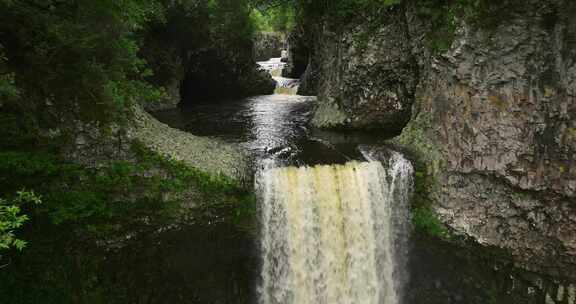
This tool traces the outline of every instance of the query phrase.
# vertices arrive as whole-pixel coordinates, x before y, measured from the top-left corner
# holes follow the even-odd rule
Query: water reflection
[[[255,161],[270,158],[289,164],[343,163],[352,158],[330,142],[313,136],[314,131],[308,126],[311,118],[315,97],[278,94],[275,95],[258,96],[242,100],[201,104],[180,110],[172,110],[153,113],[158,119],[172,126],[200,136],[208,136],[239,144],[246,149]]]

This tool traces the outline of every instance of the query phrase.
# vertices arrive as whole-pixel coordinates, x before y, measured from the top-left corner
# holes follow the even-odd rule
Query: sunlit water
[[[153,113],[157,118],[172,126],[200,136],[209,136],[240,145],[252,156],[257,167],[260,159],[274,158],[286,164],[295,164],[299,165],[325,163],[343,163],[353,159],[359,155],[350,144],[354,139],[350,136],[334,141],[322,132],[310,128],[309,123],[315,98],[295,95],[276,94],[251,97],[246,99],[231,101],[204,103],[181,109],[164,111]]]

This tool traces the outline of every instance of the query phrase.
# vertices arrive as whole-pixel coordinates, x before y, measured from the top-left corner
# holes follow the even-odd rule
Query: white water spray
[[[285,67],[286,63],[281,61],[282,58],[271,58],[270,60],[257,62],[261,69],[268,71],[276,82],[275,94],[292,95],[296,95],[297,93],[300,82],[298,79],[286,78],[282,77],[282,71]]]
[[[412,184],[412,166],[399,153],[393,153],[384,166],[378,161],[360,162],[351,162],[344,165],[326,165],[311,167],[266,168],[257,177],[262,206],[262,228],[261,247],[263,260],[260,293],[260,304],[399,304],[401,300],[402,286],[406,279],[404,273],[404,258],[399,255],[406,251],[406,231],[400,231],[408,226],[408,202]]]

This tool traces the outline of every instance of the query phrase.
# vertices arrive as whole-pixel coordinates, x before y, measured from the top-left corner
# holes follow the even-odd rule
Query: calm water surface
[[[164,123],[199,136],[207,136],[221,139],[225,141],[238,144],[247,150],[254,160],[272,158],[283,163],[297,165],[327,163],[341,163],[361,157],[355,146],[359,143],[374,143],[381,137],[373,134],[340,134],[313,129],[309,125],[316,97],[277,94],[253,97],[241,100],[200,104],[182,109],[155,112],[154,116]]]

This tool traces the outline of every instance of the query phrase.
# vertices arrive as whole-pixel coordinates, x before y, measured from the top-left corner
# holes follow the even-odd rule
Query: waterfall
[[[393,152],[387,161],[350,162],[343,165],[322,165],[310,167],[265,168],[257,178],[257,187],[261,197],[262,234],[261,238],[262,270],[262,281],[259,290],[260,304],[397,304],[401,303],[402,287],[405,281],[403,254],[406,250],[406,232],[401,230],[407,227],[409,222],[408,203],[412,185],[412,168],[409,162],[398,153]]]
[[[300,83],[298,79],[287,78],[280,76],[282,75],[282,71],[285,67],[286,63],[281,61],[282,58],[272,58],[267,61],[256,62],[260,67],[260,68],[268,72],[273,78],[276,82],[275,94],[293,95],[297,95],[298,88]]]
[[[297,79],[287,78],[275,76],[272,78],[276,81],[276,85],[275,94],[296,95],[298,91],[298,88],[301,82]]]

